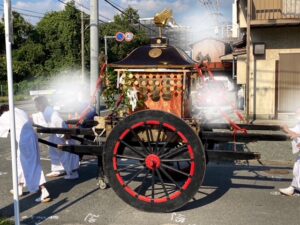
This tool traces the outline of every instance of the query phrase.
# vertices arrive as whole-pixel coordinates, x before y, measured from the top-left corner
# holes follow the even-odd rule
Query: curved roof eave
[[[185,52],[180,49],[170,46],[155,47],[150,45],[145,45],[147,46],[142,46],[137,48],[131,52],[128,56],[118,62],[113,63],[109,64],[110,67],[115,68],[181,68],[192,68],[197,63],[191,59]],[[159,53],[159,54],[155,56],[151,56],[151,51],[153,50]]]

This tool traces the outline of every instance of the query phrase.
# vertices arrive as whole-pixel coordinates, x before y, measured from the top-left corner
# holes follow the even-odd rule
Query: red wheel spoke
[[[175,184],[176,187],[180,190],[181,190],[181,188],[178,184],[169,174],[164,168],[161,167],[159,168],[166,177],[174,184]]]
[[[161,166],[176,172],[186,176],[189,177],[190,177],[190,175],[186,173],[176,169],[174,167],[168,166],[162,163]]]
[[[169,158],[173,156],[176,156],[178,154],[182,153],[182,152],[187,150],[187,148],[188,150],[187,145],[182,145],[184,146],[178,147],[180,148],[176,147],[172,149],[166,153],[160,156],[160,158]]]
[[[160,170],[156,170],[156,172],[162,185],[162,186],[167,198],[169,198],[169,194],[166,189],[164,182],[159,171]]]
[[[117,158],[132,159],[133,160],[144,161],[145,159],[144,158],[140,158],[126,155],[117,155]]]
[[[142,168],[142,169],[136,172],[125,184],[126,186],[130,183],[139,175],[144,171],[146,170],[146,168]]]
[[[130,129],[131,132],[135,137],[145,152],[146,154],[150,154],[150,153],[145,146],[139,136],[135,133],[133,129]]]
[[[147,172],[141,183],[141,184],[138,188],[137,194],[140,195],[140,193],[142,189],[144,183],[148,176],[150,172],[150,170],[147,170]]]
[[[137,154],[142,157],[146,157],[146,155],[138,151],[131,146],[129,144],[122,140],[119,141],[131,150]]]

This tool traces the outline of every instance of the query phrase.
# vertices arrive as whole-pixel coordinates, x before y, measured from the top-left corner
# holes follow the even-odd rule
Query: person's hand
[[[291,139],[295,139],[299,138],[300,135],[296,133],[293,132],[292,131],[289,135]]]
[[[282,124],[284,125],[280,125],[280,128],[284,130],[289,128],[288,127],[286,124]]]

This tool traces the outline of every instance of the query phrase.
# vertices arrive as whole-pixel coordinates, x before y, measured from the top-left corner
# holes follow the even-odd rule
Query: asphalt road
[[[299,225],[300,196],[287,197],[278,194],[278,188],[289,186],[292,176],[291,171],[293,163],[293,156],[288,142],[258,142],[249,144],[249,149],[261,152],[263,165],[253,161],[249,165],[245,162],[227,163],[219,163],[213,162],[209,163],[203,184],[195,198],[184,207],[172,213],[148,213],[137,210],[126,204],[116,195],[112,189],[99,190],[95,179],[97,166],[94,158],[87,157],[79,169],[80,179],[73,181],[67,181],[62,178],[48,179],[47,186],[53,199],[49,204],[38,204],[33,201],[39,194],[31,195],[27,194],[19,199],[22,224],[94,224],[107,225],[172,225],[176,224],[193,225],[245,225],[281,225],[285,224],[292,225]],[[13,217],[13,205],[12,196],[8,193],[12,186],[11,181],[11,163],[9,139],[0,139],[0,217]],[[50,170],[47,147],[41,146],[41,156],[43,167],[45,173]],[[30,105],[23,104],[18,107],[30,110]]]

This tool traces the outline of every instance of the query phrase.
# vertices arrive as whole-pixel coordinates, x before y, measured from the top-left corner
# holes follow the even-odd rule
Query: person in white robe
[[[71,153],[62,151],[57,149],[53,147],[49,147],[49,151],[51,163],[52,176],[55,176],[57,171],[62,172],[62,167],[66,174],[65,179],[77,179],[79,176],[78,172],[79,164],[79,156]],[[33,116],[33,122],[36,124],[47,127],[63,128],[67,128],[67,126],[62,118],[59,113],[52,108],[49,104],[47,98],[43,96],[36,97],[34,100],[37,110],[41,113],[40,116]],[[51,134],[48,140],[53,143],[58,144],[72,144],[73,140],[69,139],[67,135],[59,134]],[[39,121],[45,121],[43,122],[38,122],[37,117],[39,117]]]
[[[41,192],[41,196],[35,200],[38,202],[46,202],[50,201],[50,197],[48,192],[45,186],[46,181],[41,165],[39,148],[37,136],[34,130],[27,114],[22,109],[15,108],[15,116],[16,136],[16,140],[18,145],[17,152],[17,158],[18,180],[18,188],[19,196],[23,196],[23,188],[26,187],[30,193],[36,193],[40,188]],[[9,105],[2,105],[0,108],[0,137],[7,137],[10,129],[9,109]],[[13,190],[9,191],[13,194]]]
[[[49,154],[51,161],[51,172],[47,173],[46,176],[47,177],[56,177],[61,176],[65,174],[65,171],[63,166],[60,161],[60,159],[59,152],[53,147],[49,147]],[[38,112],[33,114],[32,115],[32,119],[34,124],[37,125],[44,127],[48,127],[48,124],[45,120],[44,116],[42,112]],[[57,144],[61,144],[64,142],[59,139]],[[55,139],[55,137],[51,136],[49,140],[51,139]]]
[[[294,128],[290,128],[286,125],[282,126],[283,131],[288,134],[288,135],[292,140],[292,150],[293,154],[298,154],[298,155],[294,164],[293,169],[293,178],[292,182],[290,186],[286,188],[279,189],[280,192],[285,195],[292,196],[295,192],[296,191],[300,192],[300,157],[299,153],[300,147],[300,107],[296,112],[296,119],[299,121]]]

